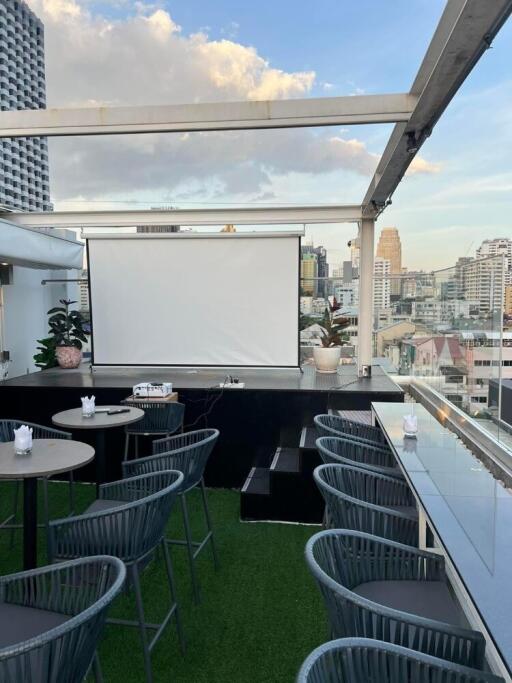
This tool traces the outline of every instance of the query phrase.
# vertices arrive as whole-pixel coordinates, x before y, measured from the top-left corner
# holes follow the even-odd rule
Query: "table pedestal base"
[[[37,565],[37,478],[26,478],[23,480],[24,496],[24,500],[23,505],[24,509],[23,526],[23,565],[25,570],[34,569]]]

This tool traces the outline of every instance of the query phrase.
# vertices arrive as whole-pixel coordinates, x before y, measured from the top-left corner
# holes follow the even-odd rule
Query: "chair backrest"
[[[44,439],[71,439],[71,433],[40,425],[21,420],[14,420],[4,419],[0,421],[0,442],[9,442],[14,440],[14,430],[19,428],[22,424],[32,428],[33,432],[33,438]]]
[[[49,522],[49,557],[63,559],[94,554],[109,554],[128,562],[143,558],[150,553],[163,538],[173,503],[183,481],[183,474],[178,471],[163,471],[100,485],[100,499],[112,500],[125,503],[123,505],[99,511]]]
[[[92,661],[105,620],[108,607],[121,590],[126,576],[126,568],[120,560],[114,557],[96,556],[76,560],[21,573],[0,577],[0,602],[18,606],[55,612],[68,617],[63,623],[36,636],[0,649],[0,680],[4,683],[17,683],[21,681],[43,681],[47,683],[58,683],[84,680]]]
[[[444,575],[444,561],[442,556],[435,556],[438,561],[433,564],[434,570],[418,560],[422,551],[393,541],[354,530],[334,529],[317,533],[310,538],[306,546],[306,560],[316,579],[341,592],[346,592],[365,582],[385,580],[393,578],[395,570],[399,570],[401,579],[420,580],[441,580]]]
[[[336,437],[321,437],[316,440],[316,446],[324,463],[333,463],[350,465],[368,469],[380,472],[384,474],[392,474],[395,469],[395,476],[401,476],[399,472],[396,468],[396,462],[392,453],[383,449],[366,444],[354,442],[350,438]]]
[[[380,683],[411,683],[411,681],[429,681],[437,683],[504,683],[504,679],[489,673],[470,668],[396,645],[367,638],[346,638],[328,642],[315,649],[304,662],[297,677],[297,683],[367,683],[373,681]]]
[[[377,427],[358,422],[352,421],[337,415],[329,414],[322,414],[315,416],[314,421],[316,427],[321,436],[338,436],[351,435],[382,445],[387,445],[385,437],[382,431]]]
[[[201,480],[208,460],[219,437],[219,430],[209,428],[185,433],[153,441],[153,451],[155,455],[133,461],[127,461],[123,463],[123,476],[131,476],[171,469],[178,470],[184,474],[184,479],[181,490],[185,491],[194,486]]]
[[[171,401],[158,403],[153,401],[144,402],[138,401],[134,402],[124,401],[124,405],[130,406],[144,410],[144,417],[140,420],[127,426],[125,430],[131,433],[149,434],[153,433],[158,434],[172,434],[180,429],[183,424],[185,409],[185,404]]]
[[[407,544],[414,544],[418,537],[418,524],[416,515],[390,508],[385,506],[414,506],[414,498],[406,481],[360,468],[337,464],[323,464],[314,470],[313,476],[327,507],[329,524],[331,528],[351,529],[372,534]]]
[[[355,593],[354,589],[361,584],[374,581],[440,581],[445,580],[444,558],[440,555],[365,533],[343,529],[333,529],[315,534],[307,541],[305,554],[308,566],[317,582],[325,602],[332,633],[335,637],[369,637],[401,645],[411,646],[416,650],[461,664],[481,668],[484,660],[485,641],[481,633],[381,605]]]
[[[325,464],[317,467],[313,474],[315,481],[321,492],[328,491],[334,494],[343,494],[370,504],[385,506],[415,506],[415,500],[410,488],[405,481],[376,472],[355,466],[340,464]]]

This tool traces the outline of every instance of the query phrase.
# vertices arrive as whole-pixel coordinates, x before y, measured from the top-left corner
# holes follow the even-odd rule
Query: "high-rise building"
[[[44,46],[44,26],[23,0],[0,0],[0,107],[1,111],[46,108],[46,101]],[[35,211],[51,210],[49,187],[49,175],[47,141],[44,137],[33,138],[0,138],[0,205],[12,210]]]
[[[301,248],[302,258],[307,254],[313,254],[316,258],[316,275],[313,277],[320,278],[314,282],[314,296],[326,298],[330,293],[328,290],[328,282],[325,278],[329,278],[329,265],[327,262],[327,250],[322,246],[315,247],[312,245],[303,245]]]
[[[512,284],[510,284],[505,286],[504,309],[504,313],[508,315],[512,315]]]
[[[512,284],[511,279],[511,271],[504,269],[502,259],[493,258],[474,259],[465,265],[462,272],[464,299],[479,301],[479,314],[491,314],[496,315],[500,312],[504,301],[506,285]]]
[[[512,239],[504,238],[485,239],[476,251],[476,259],[471,259],[462,266],[462,281],[465,298],[480,300],[480,313],[497,315],[502,306],[506,307],[506,297],[507,287],[512,285]]]
[[[180,232],[180,225],[146,225],[144,226],[137,226],[137,233],[175,233]]]
[[[318,273],[317,258],[316,254],[309,252],[304,252],[303,250],[301,257],[300,271],[301,283],[301,287],[302,291],[305,296],[316,296],[317,274]]]
[[[348,242],[348,247],[350,248],[351,258],[351,262],[353,267],[359,269],[360,251],[360,240],[358,236]]]
[[[394,227],[382,228],[377,246],[376,256],[390,261],[390,274],[400,276],[402,272],[402,253],[401,242],[398,230]],[[392,279],[391,284],[391,295],[400,295],[401,289],[401,279],[397,277]]]
[[[391,267],[390,260],[377,256],[374,262],[374,280],[373,303],[375,315],[384,309],[388,309],[390,306],[391,280],[390,282]]]
[[[79,307],[82,312],[88,312],[90,307],[89,299],[88,270],[82,270],[80,276],[81,278],[78,284],[79,288]]]
[[[483,258],[505,256],[505,268],[508,270],[512,268],[512,239],[504,238],[496,238],[484,240],[476,252],[476,258]]]

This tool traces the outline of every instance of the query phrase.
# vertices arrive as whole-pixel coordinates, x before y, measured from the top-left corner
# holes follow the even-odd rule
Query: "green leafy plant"
[[[56,342],[54,337],[48,337],[43,339],[37,340],[38,344],[37,351],[33,358],[36,366],[42,369],[47,369],[58,366],[56,355]]]
[[[338,346],[342,346],[344,341],[342,338],[342,331],[349,326],[350,322],[348,318],[335,315],[341,307],[334,296],[332,304],[329,301],[329,308],[326,308],[324,314],[321,324],[322,332],[320,339],[322,347],[326,348]]]
[[[53,308],[48,311],[49,319],[49,331],[55,341],[56,347],[67,346],[73,346],[81,350],[83,343],[87,342],[87,337],[84,329],[85,319],[80,311],[70,310],[70,306],[77,302],[69,300],[63,299],[59,301],[63,306]]]

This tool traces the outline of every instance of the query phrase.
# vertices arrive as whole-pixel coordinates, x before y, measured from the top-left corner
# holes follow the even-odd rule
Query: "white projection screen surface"
[[[220,237],[154,237],[145,236],[88,238],[88,246],[94,365],[143,365],[261,367],[297,367],[299,363],[299,266],[300,240],[298,235],[272,236],[241,236],[228,234]]]

